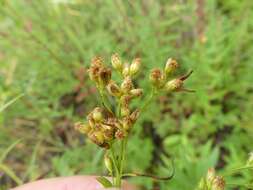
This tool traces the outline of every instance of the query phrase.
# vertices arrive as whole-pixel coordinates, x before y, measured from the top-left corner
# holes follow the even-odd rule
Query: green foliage
[[[222,174],[234,168],[244,165],[252,148],[253,128],[252,112],[253,102],[252,76],[253,62],[252,32],[253,26],[253,2],[236,0],[205,0],[203,5],[196,3],[201,1],[145,1],[98,1],[82,1],[76,0],[69,3],[54,3],[48,0],[27,1],[22,0],[1,1],[0,10],[0,105],[4,105],[10,100],[25,92],[23,97],[0,113],[0,156],[9,152],[3,164],[25,181],[47,176],[83,174],[101,174],[103,153],[98,151],[96,147],[74,132],[71,127],[74,121],[82,119],[97,101],[97,97],[82,72],[89,64],[91,57],[98,54],[108,58],[113,52],[117,52],[125,58],[130,58],[139,55],[142,59],[144,73],[153,67],[162,67],[168,57],[178,58],[182,73],[193,67],[194,72],[186,86],[197,91],[193,94],[164,95],[148,107],[148,111],[139,121],[129,145],[129,170],[153,173],[163,176],[168,175],[171,169],[159,164],[159,158],[167,162],[173,157],[175,161],[176,173],[171,181],[158,183],[161,189],[194,189],[209,166],[215,167]],[[252,174],[246,170],[235,176],[224,176],[230,182],[249,184],[252,180]],[[0,183],[13,187],[16,183],[6,175],[0,176]],[[137,183],[150,188],[157,184],[148,179],[138,178]],[[146,92],[150,91],[146,79],[138,75],[138,83]],[[12,144],[22,138],[15,151],[8,151]],[[235,186],[228,186],[229,190]]]

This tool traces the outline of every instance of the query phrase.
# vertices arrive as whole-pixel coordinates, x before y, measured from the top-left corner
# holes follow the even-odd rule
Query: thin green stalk
[[[115,176],[114,174],[113,182],[115,186],[118,186],[119,182],[118,182],[120,178],[120,176],[119,178],[120,174],[117,161],[116,158],[113,146],[111,143],[111,148],[112,160],[116,174]]]
[[[107,102],[106,98],[104,94],[104,90],[100,87],[98,85],[97,89],[98,87],[99,92],[102,102],[103,106],[111,113],[113,113],[110,107],[107,103]]]
[[[157,93],[155,89],[154,88],[153,86],[152,88],[151,95],[150,96],[145,103],[141,110],[142,112],[146,110],[146,109],[153,99],[155,94]]]

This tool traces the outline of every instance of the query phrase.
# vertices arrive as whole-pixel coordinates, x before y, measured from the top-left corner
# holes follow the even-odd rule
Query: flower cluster
[[[174,73],[179,66],[179,65],[175,59],[169,58],[166,63],[165,67],[162,72],[162,70],[158,68],[153,69],[151,72],[149,77],[151,82],[153,86],[156,90],[162,90],[160,89],[167,91],[167,92],[182,91],[192,92],[192,90],[190,90],[183,88],[184,80],[186,80],[192,73],[192,71],[185,75],[175,79],[169,80],[167,79],[172,75],[170,74]]]
[[[221,176],[216,175],[215,170],[213,168],[209,168],[207,173],[206,177],[201,180],[199,185],[198,190],[224,190],[225,188],[225,181],[223,177]]]
[[[135,88],[133,81],[134,76],[140,71],[141,63],[141,59],[137,58],[133,59],[132,63],[123,63],[118,54],[113,54],[111,58],[111,64],[113,68],[121,77],[119,86],[116,81],[112,79],[112,69],[106,66],[103,59],[100,57],[96,57],[92,59],[90,67],[88,71],[90,79],[94,82],[100,93],[103,105],[103,108],[99,107],[96,108],[88,114],[86,123],[76,123],[75,127],[79,131],[86,134],[90,140],[101,147],[109,148],[115,139],[123,139],[128,136],[129,133],[140,114],[140,108],[133,110],[131,109],[130,104],[132,100],[143,95],[143,89],[139,88]],[[167,62],[163,71],[159,69],[153,69],[150,74],[150,82],[156,90],[164,89],[170,92],[186,90],[183,87],[184,80],[190,76],[191,72],[188,74],[172,80],[168,80],[171,74],[178,68],[178,64],[175,60],[170,58]],[[108,104],[112,98],[108,98],[108,95],[112,96],[116,105],[116,108]]]
[[[143,94],[143,90],[139,88],[134,88],[134,85],[132,81],[132,77],[137,74],[140,68],[140,59],[138,58],[134,59],[132,63],[123,65],[118,55],[114,54],[111,58],[112,67],[121,74],[122,78],[122,82],[119,86],[111,77],[112,70],[105,66],[103,59],[99,57],[95,57],[92,61],[89,70],[88,69],[90,79],[95,82],[98,89],[102,97],[106,92],[110,95],[115,98],[118,104],[119,110],[119,115],[112,112],[109,106],[105,106],[105,108],[98,107],[88,114],[87,119],[87,123],[76,123],[75,128],[82,133],[87,134],[88,138],[96,144],[102,147],[106,148],[110,148],[111,142],[115,139],[122,139],[126,137],[129,133],[132,127],[138,118],[140,112],[139,108],[133,111],[130,108],[130,102],[135,98],[139,97]]]

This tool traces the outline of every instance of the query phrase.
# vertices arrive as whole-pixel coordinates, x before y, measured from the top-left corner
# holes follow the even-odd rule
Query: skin
[[[26,184],[23,185],[10,190],[85,190],[104,190],[104,189],[101,184],[98,183],[95,176],[73,176],[71,177],[63,177],[40,180]],[[123,189],[121,190],[136,190],[136,188],[126,183],[123,184]],[[117,190],[113,188],[111,189],[110,187],[110,190]]]

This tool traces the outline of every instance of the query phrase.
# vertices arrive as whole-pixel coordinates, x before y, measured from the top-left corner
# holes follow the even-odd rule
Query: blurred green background
[[[0,189],[6,189],[29,181],[52,176],[64,176],[82,174],[105,174],[103,163],[103,151],[96,146],[88,142],[86,138],[73,130],[73,123],[85,119],[85,115],[100,101],[93,84],[88,80],[86,71],[92,57],[96,55],[104,56],[109,64],[111,54],[117,52],[126,60],[130,60],[136,56],[141,56],[143,65],[142,74],[138,79],[138,83],[148,94],[149,88],[148,75],[149,70],[154,67],[163,67],[168,57],[175,57],[180,64],[180,71],[176,74],[181,74],[192,68],[195,72],[186,83],[187,88],[195,89],[196,93],[178,93],[171,95],[165,94],[154,102],[135,127],[134,134],[129,142],[128,171],[145,172],[165,176],[171,173],[170,161],[173,156],[175,160],[176,172],[174,178],[167,182],[159,182],[142,178],[128,179],[133,183],[141,185],[145,189],[156,189],[189,190],[194,189],[209,167],[215,167],[221,175],[233,168],[243,166],[253,148],[253,19],[253,0],[130,0],[53,0],[1,0],[0,6],[0,107],[19,95],[25,94],[0,113]],[[253,184],[252,170],[241,172],[237,175],[225,176],[228,183]],[[245,189],[245,187],[229,186],[225,189]]]

